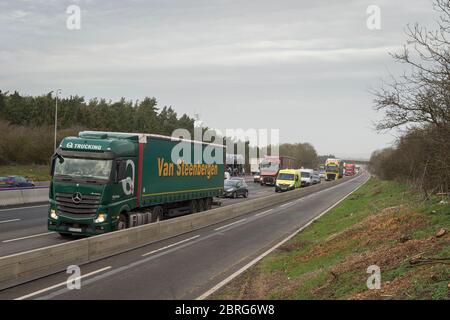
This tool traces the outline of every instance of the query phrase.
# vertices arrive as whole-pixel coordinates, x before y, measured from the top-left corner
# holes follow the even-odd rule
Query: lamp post
[[[54,152],[56,152],[57,134],[57,125],[58,107],[58,96],[61,92],[61,89],[57,89],[56,92],[56,99],[55,114],[55,118],[54,135]]]

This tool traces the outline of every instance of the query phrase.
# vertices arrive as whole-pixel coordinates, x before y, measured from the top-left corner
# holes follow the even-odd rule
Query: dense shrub
[[[0,143],[0,164],[48,164],[54,148],[54,128],[49,126],[35,127],[31,127],[12,125],[0,120],[0,130],[1,134]],[[79,127],[62,129],[58,131],[58,144],[63,137],[71,135],[75,135],[83,128]]]
[[[395,147],[381,150],[373,153],[370,160],[370,168],[373,173],[384,179],[393,179],[408,182],[420,189],[427,195],[431,192],[449,192],[450,174],[450,130],[441,130],[430,126],[422,129],[412,129],[399,139]]]

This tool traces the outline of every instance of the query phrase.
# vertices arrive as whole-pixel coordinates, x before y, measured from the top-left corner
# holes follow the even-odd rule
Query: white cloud
[[[390,137],[376,135],[371,128],[371,121],[378,116],[371,108],[372,98],[366,89],[378,85],[380,77],[399,70],[387,53],[397,51],[405,40],[403,29],[406,23],[418,20],[427,23],[433,21],[430,0],[376,1],[382,10],[382,30],[370,31],[365,27],[366,9],[374,1],[368,0],[325,1],[316,2],[292,0],[274,1],[200,0],[105,1],[80,1],[75,2],[81,7],[82,30],[70,31],[65,28],[67,3],[58,1],[24,1],[0,3],[0,82],[4,90],[20,90],[26,93],[40,94],[61,86],[64,94],[78,94],[88,96],[140,98],[146,95],[156,96],[161,104],[173,105],[179,113],[199,111],[208,126],[219,126],[225,123],[230,127],[250,126],[282,128],[281,136],[287,141],[310,141],[323,153],[367,154],[388,142]],[[347,137],[356,133],[356,137],[349,144]],[[298,122],[303,117],[312,121]]]

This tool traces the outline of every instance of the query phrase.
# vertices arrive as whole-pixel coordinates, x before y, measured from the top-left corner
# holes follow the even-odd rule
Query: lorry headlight
[[[58,216],[55,209],[51,209],[50,212],[50,217],[55,220],[59,219],[58,218]]]
[[[103,213],[100,213],[96,219],[95,218],[94,223],[102,223],[106,221],[107,214]]]

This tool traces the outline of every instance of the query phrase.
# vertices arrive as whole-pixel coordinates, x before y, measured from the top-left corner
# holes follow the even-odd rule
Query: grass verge
[[[450,209],[449,200],[438,197],[425,201],[403,184],[371,178],[366,184],[321,218],[213,295],[211,299],[450,299],[450,263],[450,246]],[[381,289],[369,290],[366,284],[368,277],[367,268],[372,265],[377,265],[381,271]],[[438,232],[445,229],[442,235]]]

